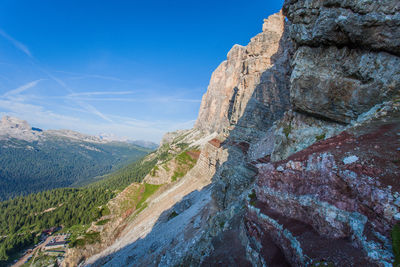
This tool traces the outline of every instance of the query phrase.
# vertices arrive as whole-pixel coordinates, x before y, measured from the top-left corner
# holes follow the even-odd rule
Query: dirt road
[[[46,238],[45,242],[42,243],[32,250],[32,252],[28,253],[18,260],[12,267],[19,267],[23,265],[29,257],[35,255],[37,251],[38,252],[39,252],[41,248],[42,248],[49,243],[52,238],[55,238],[52,236],[50,236]]]

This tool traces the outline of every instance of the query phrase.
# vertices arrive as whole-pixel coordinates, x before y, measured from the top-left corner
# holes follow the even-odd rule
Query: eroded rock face
[[[291,36],[299,45],[316,46],[324,45],[347,46],[361,46],[367,49],[378,51],[385,51],[400,56],[400,2],[396,0],[385,0],[381,1],[367,0],[286,0],[284,6],[284,13],[293,24],[291,28]]]
[[[297,51],[294,58],[293,70],[291,78],[291,100],[296,109],[340,122],[348,123],[362,113],[368,110],[374,105],[390,99],[399,92],[400,84],[400,58],[384,52],[368,52],[360,49],[338,48],[334,46],[326,47],[313,48],[306,46],[302,46]]]
[[[321,261],[331,262],[339,266],[389,266],[393,258],[390,243],[391,228],[400,218],[399,185],[397,180],[400,175],[400,167],[395,159],[400,157],[399,147],[400,115],[398,105],[391,115],[387,116],[385,121],[373,120],[363,125],[350,129],[332,138],[317,143],[293,155],[286,160],[274,163],[257,163],[259,171],[256,181],[255,189],[256,195],[249,206],[247,227],[250,235],[260,243],[263,238],[271,238],[284,252],[286,257],[294,266],[302,266]]]
[[[298,113],[290,110],[291,111],[286,112],[282,119],[275,123],[275,131],[273,132],[274,140],[273,148],[270,154],[271,161],[279,161],[287,158],[291,155],[308,147],[318,141],[334,136],[344,130],[343,125],[332,122],[321,120],[317,118]]]
[[[327,1],[289,1],[285,2],[285,13],[291,22],[290,35],[298,46],[293,62],[293,69],[290,89],[291,101],[295,109],[301,111],[343,123],[348,123],[376,104],[392,99],[394,95],[399,94],[400,82],[400,12],[400,1],[358,1],[354,0],[344,1],[331,0]]]
[[[215,132],[226,133],[236,127],[242,128],[241,137],[246,138],[257,130],[262,130],[280,117],[287,108],[289,103],[288,77],[290,70],[288,61],[291,50],[287,36],[283,36],[285,25],[284,16],[280,13],[270,16],[264,23],[263,32],[254,37],[246,47],[235,45],[228,54],[228,58],[213,73],[207,92],[203,97],[198,119],[194,127],[209,133]]]

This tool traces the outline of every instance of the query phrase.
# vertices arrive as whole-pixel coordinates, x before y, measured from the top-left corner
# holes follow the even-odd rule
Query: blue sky
[[[252,37],[261,31],[263,19],[280,10],[283,0],[273,1],[262,0],[242,1],[233,0],[227,1],[191,1],[185,0],[151,1],[51,0],[2,0],[0,4],[0,115],[12,115],[25,119],[34,126],[46,129],[70,129],[90,134],[108,133],[135,139],[149,140],[158,142],[166,131],[192,127],[197,116],[202,96],[205,92],[213,70],[224,60],[229,49],[236,43],[246,45]]]

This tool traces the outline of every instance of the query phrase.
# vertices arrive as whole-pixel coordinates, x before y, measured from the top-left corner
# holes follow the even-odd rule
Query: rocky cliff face
[[[399,48],[400,36],[400,3],[396,1],[360,1],[356,0],[342,1],[333,0],[325,1],[286,1],[284,7],[285,13],[292,24],[290,28],[290,35],[298,48],[293,59],[293,70],[290,89],[291,101],[296,110],[309,113],[340,122],[347,123],[353,120],[376,104],[391,99],[398,91],[400,80]]]
[[[294,266],[320,266],[317,264],[330,264],[334,266],[391,266],[393,259],[390,230],[400,219],[397,199],[399,195],[398,180],[400,169],[396,160],[399,156],[399,78],[400,70],[398,49],[399,31],[398,1],[332,1],[285,1],[284,11],[290,22],[289,32],[296,48],[292,61],[293,70],[290,80],[290,98],[294,111],[287,113],[283,119],[276,124],[275,147],[270,158],[253,162],[258,169],[253,194],[249,197],[245,222],[254,262],[280,267],[283,256],[287,264]],[[311,120],[315,125],[306,125]]]
[[[201,151],[197,164],[179,183],[170,185],[169,193],[183,186],[197,190],[166,207],[151,230],[145,227],[147,235],[140,235],[134,225],[118,243],[126,247],[115,247],[88,260],[91,265],[209,266],[390,266],[394,259],[390,233],[393,226],[400,221],[400,188],[397,180],[400,175],[400,105],[399,2],[395,0],[376,1],[286,0],[282,13],[273,15],[264,23],[263,32],[253,38],[246,47],[235,45],[228,54],[228,59],[221,64],[213,74],[206,94],[204,95],[194,132],[198,136],[192,140],[184,132],[167,135],[163,144],[185,139],[192,147],[199,146]],[[196,181],[202,186],[189,187]],[[170,203],[165,192],[163,201]],[[169,183],[168,174],[162,180]]]
[[[289,56],[291,52],[290,42],[287,42],[288,36],[284,34],[285,23],[283,14],[279,13],[271,16],[264,22],[263,32],[254,37],[246,47],[235,45],[228,54],[228,58],[214,71],[207,91],[203,98],[195,128],[202,130],[208,133],[217,132],[226,134],[234,128],[242,128],[234,132],[242,138],[250,140],[256,133],[270,126],[274,120],[280,118],[289,104],[289,94],[288,79],[290,72]]]
[[[324,141],[320,141],[282,161],[274,162],[256,163],[259,173],[256,179],[254,198],[248,206],[247,221],[248,233],[256,240],[254,244],[260,244],[270,239],[282,249],[289,262],[296,266],[304,266],[323,261],[339,266],[390,266],[392,258],[390,233],[393,226],[400,218],[398,198],[400,189],[397,180],[400,174],[400,169],[396,159],[400,156],[397,149],[400,145],[400,141],[398,136],[400,123],[400,102],[388,106],[384,122],[380,116],[362,123]]]

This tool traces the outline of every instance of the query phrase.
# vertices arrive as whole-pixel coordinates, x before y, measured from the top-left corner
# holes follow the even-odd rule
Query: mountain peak
[[[0,128],[7,128],[25,130],[31,130],[32,128],[27,121],[15,117],[7,116],[3,116],[0,122]]]
[[[36,130],[33,130],[29,123],[26,121],[15,117],[7,116],[3,116],[0,122],[0,139],[4,139],[13,138],[20,139],[28,141],[31,141],[38,140],[38,138],[41,134],[41,132]],[[34,128],[37,129],[39,128]]]
[[[263,93],[263,88],[269,88],[271,81],[287,79],[283,76],[288,72],[289,64],[287,52],[285,55],[280,47],[284,37],[285,19],[281,11],[264,20],[263,31],[251,39],[247,46],[234,45],[228,53],[227,58],[213,73],[206,93],[204,94],[195,128],[210,134],[214,132],[227,133],[238,125],[243,129],[257,127],[262,130],[282,114],[288,105],[289,99],[287,86],[274,87],[267,94]],[[247,106],[248,102],[250,106],[247,110],[262,109],[265,118],[260,119],[251,112],[244,114],[245,110],[241,107]],[[275,64],[275,58],[280,58],[279,64]]]
[[[276,13],[271,15],[266,19],[264,19],[264,23],[262,29],[263,32],[272,32],[281,33],[284,31],[284,27],[285,23],[284,16],[281,10],[279,13]]]

